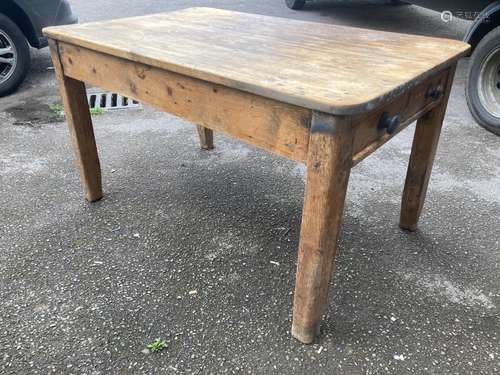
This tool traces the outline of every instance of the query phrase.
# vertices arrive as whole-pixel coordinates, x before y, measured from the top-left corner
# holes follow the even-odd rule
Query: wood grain
[[[301,161],[306,160],[309,129],[312,114],[310,110],[278,102],[216,84],[203,81],[131,61],[59,42],[59,49],[64,72],[67,76],[90,83],[105,89],[112,90],[161,110],[181,117],[201,126],[235,137],[241,140],[294,160]]]
[[[86,199],[91,202],[97,201],[102,198],[103,194],[102,190],[100,165],[93,130],[93,126],[87,100],[86,90],[84,83],[64,75],[64,71],[60,59],[57,42],[49,41],[51,55],[54,65],[56,76],[59,82],[60,93],[64,107],[72,145],[74,152],[76,165],[79,171],[81,181],[85,191]]]
[[[458,41],[308,22],[208,8],[191,8],[173,12],[133,18],[45,28],[43,33],[48,37],[181,74],[307,108],[339,115],[358,113],[372,110],[395,97],[409,88],[452,63],[469,50],[468,44]]]
[[[350,117],[336,117],[320,113],[314,113],[312,122],[307,163],[307,174],[305,195],[300,238],[293,315],[292,335],[303,343],[311,343],[319,332],[320,323],[326,302],[330,283],[337,243],[340,231],[345,198],[352,161],[351,157],[353,144],[351,121]]]
[[[453,66],[449,74],[444,96],[439,106],[430,111],[418,120],[415,132],[402,200],[402,205],[400,219],[400,227],[415,232],[425,200],[428,185],[438,144],[442,126],[446,112],[447,105],[453,82],[456,66]]]
[[[400,132],[402,130],[433,108],[439,105],[441,99],[436,100],[429,97],[428,93],[430,89],[439,88],[444,92],[449,72],[449,68],[436,73],[410,90],[400,95],[392,101],[377,109],[360,115],[353,116],[354,140],[353,150],[354,154],[353,158],[354,164],[358,163]],[[384,129],[378,129],[378,124],[384,112],[392,116],[398,114],[401,120],[401,124],[396,132],[392,134],[387,134]]]

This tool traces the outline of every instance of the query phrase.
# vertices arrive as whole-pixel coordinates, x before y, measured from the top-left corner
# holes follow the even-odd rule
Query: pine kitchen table
[[[305,197],[301,228],[293,312],[292,335],[303,343],[311,343],[317,335],[327,299],[350,171],[353,167],[413,122],[417,122],[402,201],[400,227],[415,231],[422,208],[458,59],[469,51],[469,46],[464,42],[330,25],[206,8],[191,8],[178,11],[147,16],[75,25],[45,28],[44,33],[49,39],[51,53],[66,113],[76,160],[87,200],[92,202],[102,198],[101,173],[84,82],[119,93],[164,111],[191,121],[197,125],[202,149],[213,148],[213,131],[217,131],[307,165]]]

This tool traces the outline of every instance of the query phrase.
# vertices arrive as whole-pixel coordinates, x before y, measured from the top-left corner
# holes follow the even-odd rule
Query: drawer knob
[[[440,86],[434,87],[431,86],[428,90],[427,93],[427,98],[431,99],[435,101],[439,100],[442,96],[443,95],[443,91],[441,87]]]
[[[392,116],[391,117],[389,113],[385,112],[380,119],[378,126],[379,129],[385,129],[388,134],[393,134],[400,124],[400,116],[398,115]]]

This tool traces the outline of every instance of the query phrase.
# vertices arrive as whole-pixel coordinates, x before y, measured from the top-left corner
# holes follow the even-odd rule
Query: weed
[[[94,107],[96,108],[92,108],[91,107],[90,112],[92,116],[97,115],[102,115],[104,111],[103,110],[103,109],[99,107]]]
[[[62,105],[63,104],[56,103],[55,104],[51,104],[49,107],[50,111],[58,117],[64,117],[64,109]]]
[[[168,343],[167,345],[166,341],[162,340],[159,338],[158,337],[155,341],[145,346],[149,349],[149,351],[153,353],[156,352],[160,351],[163,349],[168,347]]]

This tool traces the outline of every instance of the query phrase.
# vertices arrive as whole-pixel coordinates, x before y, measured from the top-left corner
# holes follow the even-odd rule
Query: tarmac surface
[[[306,167],[216,134],[215,151],[200,151],[194,125],[148,108],[106,112],[93,118],[102,167],[105,199],[92,205],[85,202],[74,165],[65,122],[50,106],[60,103],[47,49],[33,52],[33,69],[18,93],[0,101],[0,374],[496,374],[500,373],[500,139],[476,125],[468,111],[463,92],[468,60],[464,59],[459,65],[419,231],[407,234],[398,228],[399,208],[414,127],[409,128],[355,168],[351,176],[335,270],[321,336],[313,345],[302,345],[290,337],[292,301]],[[281,1],[140,1],[124,5],[111,0],[72,0],[73,8],[83,21],[144,14],[192,6],[210,6],[271,15],[460,39],[469,25],[461,20],[445,24],[438,14],[412,6],[394,6],[356,2],[316,2],[301,12],[289,11]],[[169,343],[167,349],[149,354],[145,346],[158,337]]]

